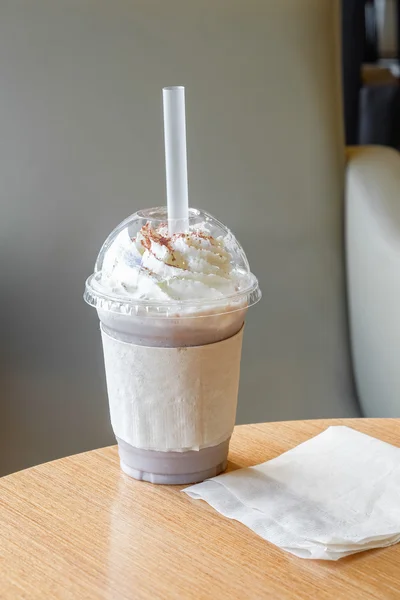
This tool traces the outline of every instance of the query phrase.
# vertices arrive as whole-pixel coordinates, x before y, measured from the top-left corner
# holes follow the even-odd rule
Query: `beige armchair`
[[[138,208],[165,202],[161,86],[181,84],[186,86],[190,204],[209,210],[235,230],[265,293],[262,302],[248,315],[237,422],[357,416],[361,405],[365,414],[400,416],[400,382],[396,362],[400,347],[399,291],[400,265],[398,254],[400,214],[399,156],[382,149],[353,152],[347,171],[347,206],[345,202],[345,152],[343,140],[338,0],[100,0],[72,1],[23,0],[0,4],[1,97],[0,102],[1,255],[4,261],[1,280],[2,314],[2,397],[0,403],[0,475],[45,460],[114,442],[110,429],[97,319],[82,301],[84,280],[91,272],[99,246],[112,227]],[[351,333],[349,327],[348,292],[350,297]]]
[[[384,417],[400,417],[400,320],[399,316],[400,298],[400,154],[393,149],[376,147],[363,147],[349,150],[346,183],[346,242],[352,354],[359,401],[365,416]]]

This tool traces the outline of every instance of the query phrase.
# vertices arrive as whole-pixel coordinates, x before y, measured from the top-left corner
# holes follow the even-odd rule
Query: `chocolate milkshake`
[[[162,207],[137,212],[118,226],[106,240],[99,254],[93,275],[86,281],[85,300],[97,309],[101,325],[111,420],[118,443],[122,469],[131,476],[156,483],[192,483],[219,474],[226,466],[229,441],[235,422],[243,328],[246,311],[262,297],[257,280],[251,272],[244,251],[230,230],[206,212],[194,209],[189,209],[188,226],[185,232],[169,233],[167,209]]]

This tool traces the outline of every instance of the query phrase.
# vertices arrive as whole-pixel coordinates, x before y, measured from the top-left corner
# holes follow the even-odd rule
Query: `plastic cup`
[[[251,272],[243,250],[231,232],[209,214],[191,208],[189,212],[189,235],[194,231],[201,231],[223,242],[230,255],[237,282],[234,293],[220,294],[216,297],[154,299],[138,292],[141,288],[137,275],[147,281],[147,272],[140,257],[132,249],[135,238],[145,224],[156,228],[167,222],[166,208],[155,208],[136,213],[124,221],[110,234],[99,253],[94,273],[87,279],[84,299],[96,308],[101,324],[111,416],[111,421],[122,399],[115,391],[124,386],[124,401],[129,403],[129,381],[135,388],[136,378],[135,366],[131,363],[126,374],[118,354],[109,361],[110,347],[121,345],[123,357],[132,349],[144,347],[147,355],[159,356],[157,348],[176,349],[191,348],[193,352],[212,346],[222,359],[227,346],[223,342],[229,340],[233,343],[243,327],[247,309],[261,298],[261,294],[257,280]],[[165,484],[184,484],[198,482],[217,475],[226,469],[230,435],[233,429],[232,410],[236,411],[237,394],[235,400],[230,392],[229,402],[234,404],[230,413],[229,432],[221,422],[221,430],[226,432],[226,438],[197,449],[157,447],[157,439],[154,447],[133,445],[119,435],[121,429],[113,428],[118,444],[122,471],[136,479]],[[150,388],[155,374],[150,366],[144,375]],[[240,351],[235,353],[235,365],[230,365],[239,377]],[[160,405],[166,388],[160,385]],[[164,283],[169,286],[175,277],[180,278],[174,274]],[[167,374],[172,384],[178,373]],[[187,399],[183,396],[183,402],[190,401],[190,388]],[[141,418],[146,418],[145,410],[142,406]],[[157,432],[162,424],[154,422]],[[204,385],[209,385],[206,371]],[[132,285],[132,272],[137,285]],[[218,386],[214,372],[212,381]],[[147,398],[142,397],[145,408]],[[126,422],[124,430],[131,427]],[[153,421],[159,417],[153,414]]]

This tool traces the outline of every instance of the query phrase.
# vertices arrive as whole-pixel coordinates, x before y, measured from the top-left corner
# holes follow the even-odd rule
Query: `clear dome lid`
[[[105,241],[99,253],[93,273],[86,282],[84,297],[87,303],[99,309],[116,313],[161,316],[195,315],[205,310],[215,313],[239,310],[254,304],[262,297],[256,277],[252,274],[244,251],[230,230],[208,213],[193,208],[189,210],[189,227],[186,233],[169,234],[167,207],[157,207],[136,212],[115,228]]]

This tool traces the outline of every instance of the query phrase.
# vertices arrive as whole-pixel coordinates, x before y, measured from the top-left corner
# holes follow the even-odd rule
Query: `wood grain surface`
[[[299,559],[282,551],[260,538],[241,524],[222,517],[204,502],[192,500],[180,492],[183,486],[157,486],[133,480],[120,471],[116,447],[109,447],[48,463],[0,479],[0,599],[79,599],[148,600],[265,599],[383,599],[400,598],[400,545],[350,556],[335,563]],[[400,420],[385,419],[367,420],[347,420],[274,423],[237,427],[231,442],[230,469],[253,465],[275,457],[333,424],[345,424],[400,447]]]

